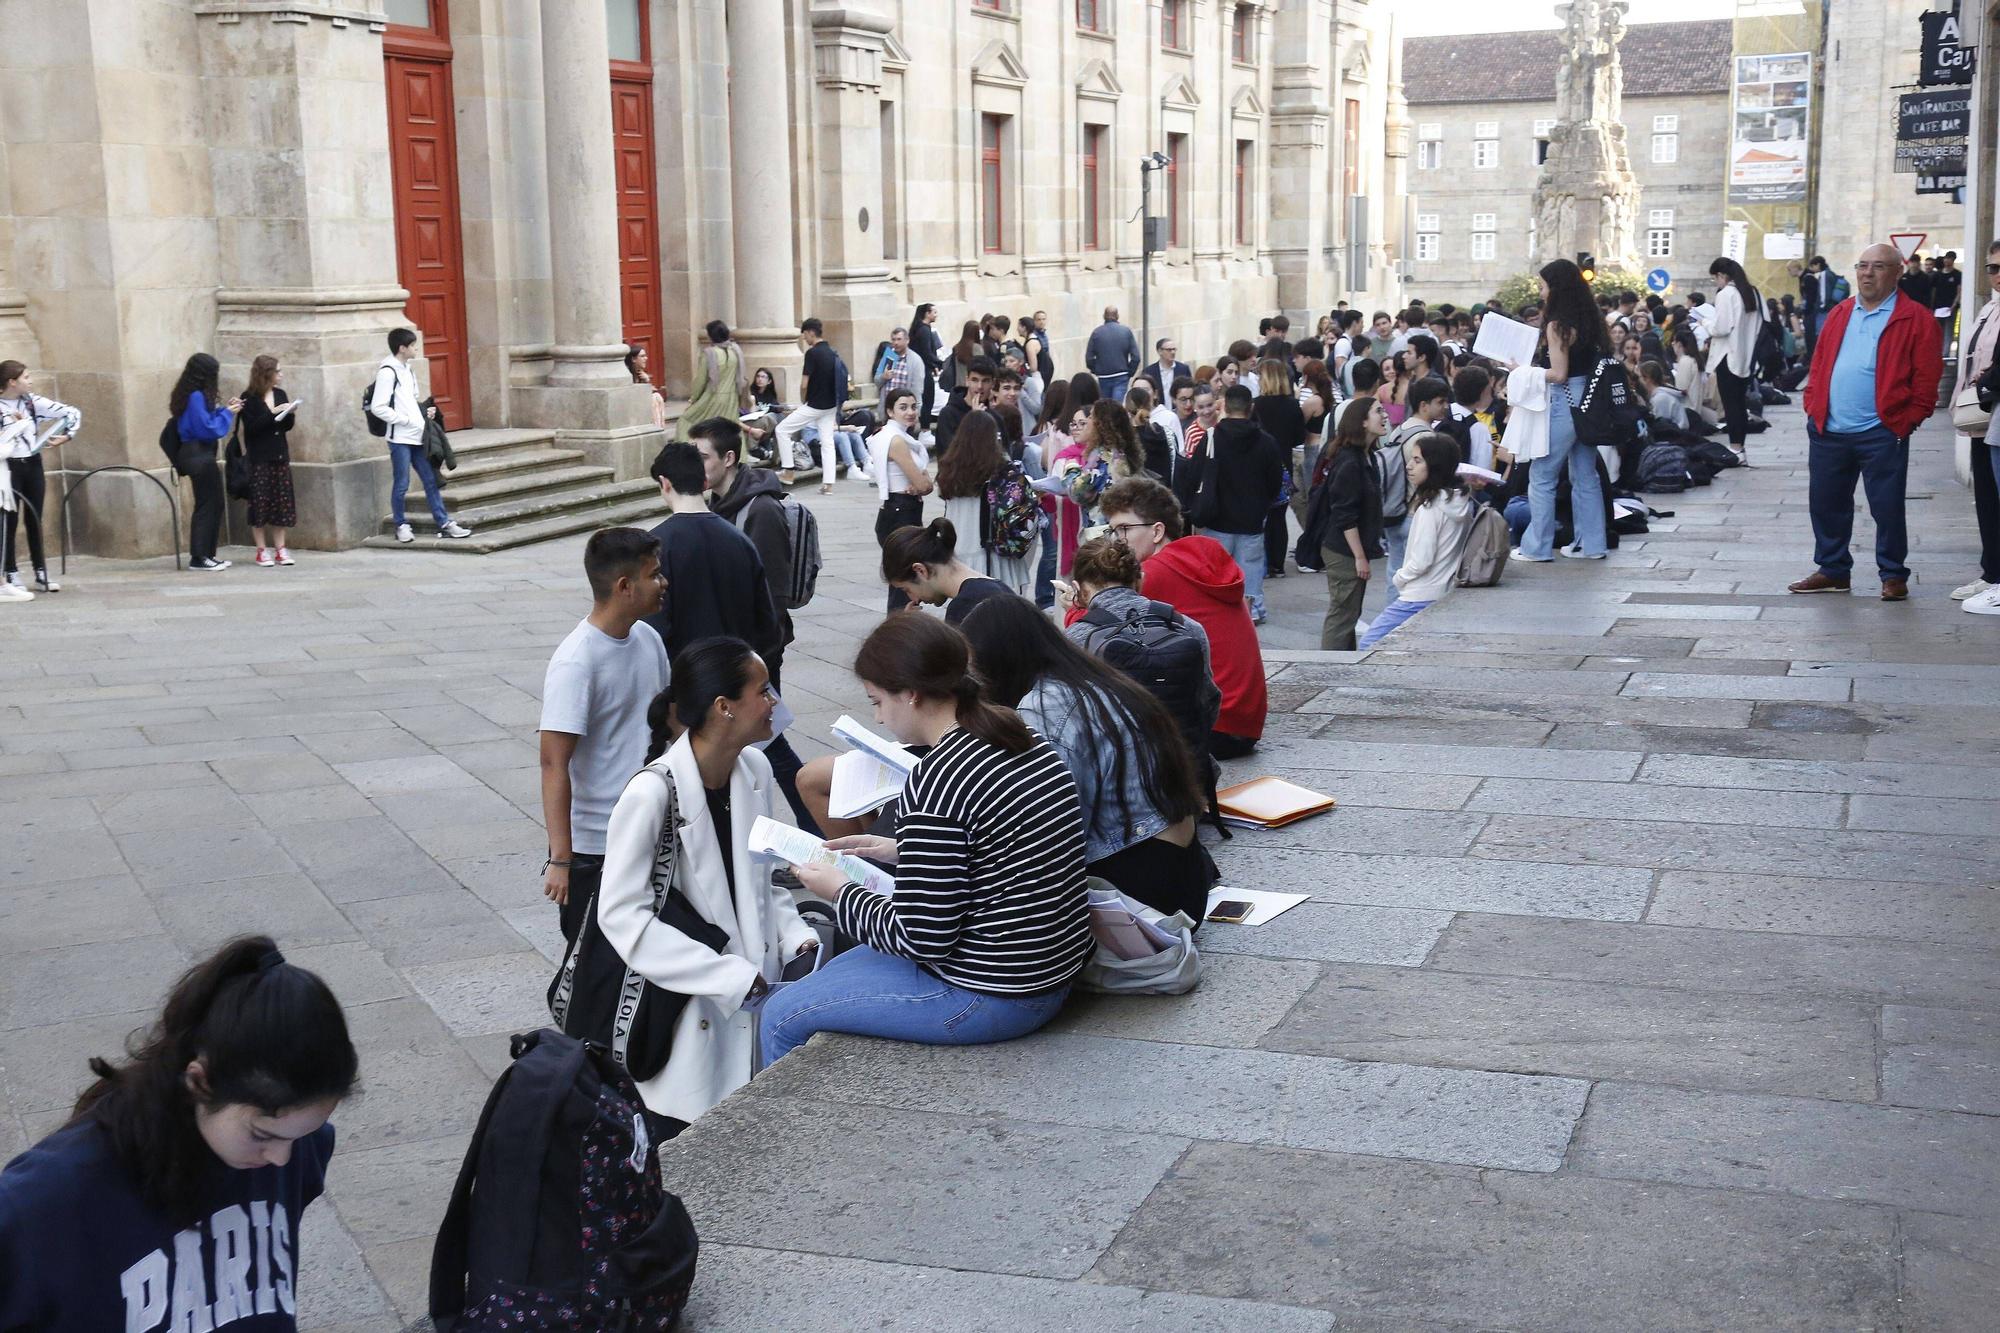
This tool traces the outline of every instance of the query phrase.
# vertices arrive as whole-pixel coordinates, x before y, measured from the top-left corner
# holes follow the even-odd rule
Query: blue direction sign
[[[1664,268],[1655,268],[1646,275],[1646,284],[1649,290],[1655,293],[1663,293],[1671,287],[1671,277],[1669,271]]]

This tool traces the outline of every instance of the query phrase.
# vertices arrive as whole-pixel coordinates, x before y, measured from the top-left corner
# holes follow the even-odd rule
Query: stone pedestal
[[[750,367],[768,366],[779,376],[781,397],[797,400],[801,359],[794,288],[793,213],[789,101],[785,61],[779,56],[787,47],[783,0],[734,0],[727,8],[730,91],[731,182],[737,326],[733,331]]]
[[[1624,32],[1625,0],[1570,0],[1555,11],[1564,22],[1565,46],[1557,76],[1557,120],[1534,196],[1537,265],[1587,252],[1595,256],[1600,268],[1636,269],[1640,189],[1630,165],[1622,119],[1622,72],[1618,48]]]

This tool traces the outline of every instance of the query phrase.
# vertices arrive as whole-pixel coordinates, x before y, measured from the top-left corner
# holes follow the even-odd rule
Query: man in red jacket
[[[1835,307],[1825,320],[1816,342],[1805,399],[1809,442],[1809,508],[1815,539],[1816,572],[1788,586],[1792,593],[1849,592],[1853,561],[1851,549],[1855,482],[1861,481],[1876,528],[1876,554],[1883,601],[1902,601],[1909,595],[1905,498],[1909,435],[1935,408],[1943,366],[1939,326],[1930,311],[1897,290],[1903,264],[1894,246],[1877,244],[1866,249],[1856,263],[1855,295]]]

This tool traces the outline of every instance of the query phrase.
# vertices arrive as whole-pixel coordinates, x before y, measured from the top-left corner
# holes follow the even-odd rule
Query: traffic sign
[[[1890,239],[1897,249],[1905,263],[1920,249],[1927,237],[1927,233],[1891,233]]]
[[[1646,284],[1649,290],[1655,293],[1665,293],[1671,286],[1671,277],[1669,271],[1664,268],[1655,268],[1646,275]]]

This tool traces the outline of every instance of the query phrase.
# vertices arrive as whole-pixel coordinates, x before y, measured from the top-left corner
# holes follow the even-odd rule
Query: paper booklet
[[[1478,335],[1472,350],[1475,355],[1488,357],[1508,367],[1527,365],[1532,361],[1540,339],[1540,330],[1495,312],[1489,312],[1481,321]]]
[[[836,758],[830,788],[828,813],[835,818],[852,818],[877,809],[900,794],[907,777],[917,764],[917,757],[901,745],[873,733],[845,714],[831,726],[835,738],[852,747]]]
[[[884,895],[893,894],[895,882],[892,877],[871,864],[850,854],[831,851],[818,839],[798,828],[780,823],[765,816],[757,816],[747,835],[747,849],[755,855],[768,855],[791,864],[823,864],[835,866],[855,882]]]
[[[1217,809],[1226,822],[1247,827],[1276,828],[1335,807],[1335,799],[1273,776],[1266,776],[1230,786],[1217,792]]]

